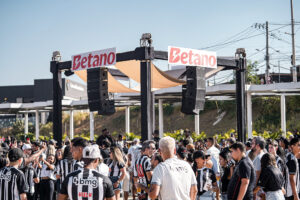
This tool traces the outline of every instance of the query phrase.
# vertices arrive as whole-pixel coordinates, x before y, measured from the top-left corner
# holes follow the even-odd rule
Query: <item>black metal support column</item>
[[[153,92],[151,92],[152,104],[152,132],[150,134],[148,139],[152,139],[152,135],[156,127],[155,121],[156,123],[155,114],[155,93]]]
[[[62,143],[62,95],[62,81],[61,72],[59,68],[58,63],[57,61],[51,61],[50,66],[51,71],[53,74],[53,134],[54,138],[57,142],[57,143],[59,147]]]
[[[150,59],[145,61],[141,61],[140,67],[141,87],[141,131],[142,141],[148,140],[149,139],[149,134],[152,134],[153,130],[153,124],[152,119],[153,121],[152,114],[153,104],[151,92],[151,63]]]
[[[246,63],[246,56],[245,49],[237,49],[236,54],[236,62],[237,66],[236,75],[236,89],[237,117],[237,123],[238,141],[243,142],[243,144],[246,140],[246,104],[245,83]]]

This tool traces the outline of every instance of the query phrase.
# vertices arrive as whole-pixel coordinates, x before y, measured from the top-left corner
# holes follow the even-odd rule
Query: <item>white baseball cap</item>
[[[22,148],[23,152],[25,150],[32,149],[31,145],[29,144],[23,144]]]
[[[138,143],[141,141],[137,138],[136,138],[132,141]]]
[[[102,156],[100,152],[99,146],[96,144],[92,145],[90,145],[85,147],[83,150],[83,158],[96,159],[98,158],[102,159]]]

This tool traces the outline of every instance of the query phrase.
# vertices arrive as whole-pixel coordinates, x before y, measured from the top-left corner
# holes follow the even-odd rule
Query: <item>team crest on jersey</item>
[[[73,183],[76,185],[90,185],[94,188],[97,188],[98,186],[98,181],[96,177],[89,177],[85,179],[84,178],[80,178],[74,177],[73,179]]]
[[[11,180],[11,172],[10,171],[6,174],[0,173],[0,179],[4,180],[8,182]]]

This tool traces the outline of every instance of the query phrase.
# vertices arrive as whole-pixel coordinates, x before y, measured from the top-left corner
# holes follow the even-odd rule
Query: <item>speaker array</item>
[[[205,99],[206,90],[205,81],[205,68],[196,67],[192,66],[187,66],[186,69],[186,85],[182,85],[182,104],[181,111],[182,113],[194,115],[195,114],[199,114],[199,111],[204,109]]]
[[[88,69],[87,72],[87,83],[88,103],[90,111],[98,111],[98,114],[103,115],[109,115],[115,113],[115,111],[114,100],[110,100],[109,98],[108,87],[108,69],[106,68],[98,68],[94,69]]]

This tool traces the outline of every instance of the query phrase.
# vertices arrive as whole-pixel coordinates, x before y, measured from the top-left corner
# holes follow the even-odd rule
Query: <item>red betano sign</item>
[[[178,65],[195,66],[211,68],[217,68],[217,57],[216,52],[192,49],[176,47],[169,46],[168,49],[168,63],[172,65]]]
[[[108,49],[107,49],[96,51],[80,54],[72,56],[72,71],[86,70],[86,69],[102,67],[106,66],[115,65],[116,63],[116,48],[110,48]]]

